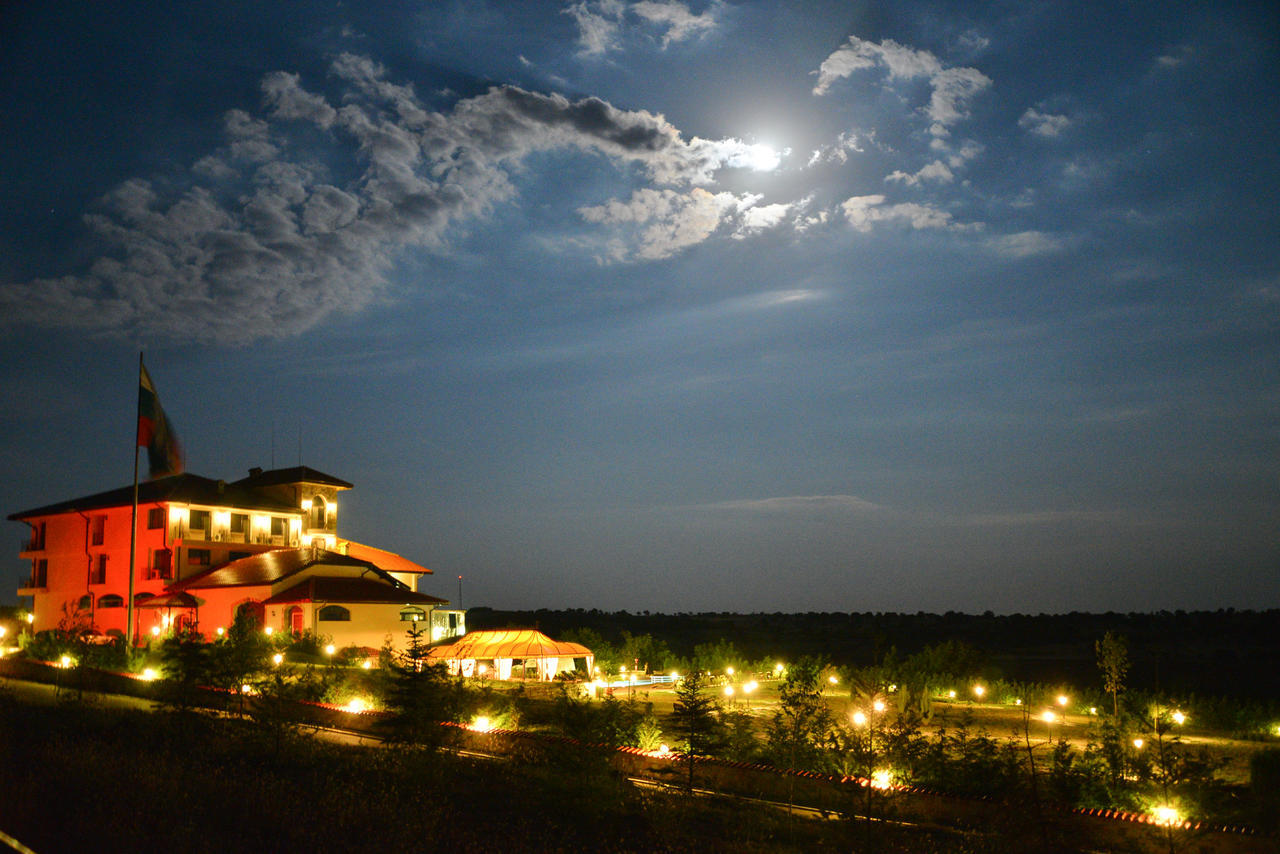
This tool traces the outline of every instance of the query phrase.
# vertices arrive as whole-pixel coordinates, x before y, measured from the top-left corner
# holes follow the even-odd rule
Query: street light
[[[1187,721],[1187,717],[1182,711],[1174,711],[1171,716],[1174,723],[1178,725],[1182,725]]]
[[[852,721],[856,726],[861,727],[867,725],[867,717],[864,712],[860,710],[856,710],[852,715]]]

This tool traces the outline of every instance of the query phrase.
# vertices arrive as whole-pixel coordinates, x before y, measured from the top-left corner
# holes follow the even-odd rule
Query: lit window
[[[229,529],[231,533],[242,534],[248,530],[248,514],[232,513],[230,519]]]
[[[210,521],[211,515],[209,510],[190,510],[188,529],[192,531],[206,531],[210,529]]]
[[[320,608],[317,614],[317,619],[321,621],[351,621],[350,612],[347,608],[336,605],[330,605]]]

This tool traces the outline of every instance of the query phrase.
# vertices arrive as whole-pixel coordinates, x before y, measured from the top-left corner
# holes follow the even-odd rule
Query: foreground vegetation
[[[199,685],[222,688],[227,711],[245,713],[244,698],[254,697],[243,734],[230,741],[248,745],[245,756],[294,751],[290,701],[307,700],[388,711],[382,733],[412,754],[445,746],[444,721],[555,733],[595,747],[572,748],[565,767],[539,765],[511,785],[540,781],[566,798],[565,783],[542,780],[544,775],[610,776],[602,757],[610,747],[631,746],[654,751],[664,744],[686,753],[873,780],[855,811],[876,814],[875,786],[902,784],[1020,804],[1031,816],[1056,806],[1119,809],[1163,818],[1278,830],[1280,749],[1271,747],[1280,710],[1272,699],[1231,700],[1134,687],[1132,650],[1126,636],[1109,630],[1092,642],[1093,684],[1017,682],[1002,678],[981,649],[951,640],[902,654],[891,646],[867,664],[840,664],[809,656],[785,664],[772,657],[750,658],[724,639],[695,645],[687,655],[674,655],[664,639],[622,631],[612,640],[585,626],[560,632],[595,649],[604,674],[582,673],[553,687],[457,680],[427,663],[420,635],[410,630],[406,652],[380,651],[377,667],[360,668],[355,651],[324,650],[321,639],[268,637],[245,621],[210,643],[191,635],[169,637],[139,656],[88,643],[71,628],[25,640],[27,654],[53,662],[66,655],[65,696],[77,696],[77,675],[90,665],[158,674],[158,695],[177,720],[188,721]],[[600,689],[600,676],[621,671],[662,671],[682,669],[669,707],[628,689],[626,699]],[[632,813],[674,808],[659,795],[640,796],[616,780],[591,784],[608,795],[608,821],[639,821]],[[1209,728],[1257,743],[1248,773],[1224,773],[1224,756],[1204,744]],[[696,786],[696,767],[689,761],[674,782]],[[754,707],[736,699],[760,683]],[[755,827],[747,836],[777,840],[775,831]],[[1190,720],[1197,728],[1197,744],[1184,737]],[[1004,729],[996,733],[988,724],[999,713]],[[197,735],[213,738],[206,721]],[[1062,722],[1073,715],[1070,735]]]

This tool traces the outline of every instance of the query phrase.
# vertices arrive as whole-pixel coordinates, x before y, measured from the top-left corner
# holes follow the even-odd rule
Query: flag
[[[169,425],[148,372],[140,361],[140,384],[138,406],[137,447],[147,447],[149,466],[149,475],[151,479],[183,473],[183,463],[181,447],[176,435]]]

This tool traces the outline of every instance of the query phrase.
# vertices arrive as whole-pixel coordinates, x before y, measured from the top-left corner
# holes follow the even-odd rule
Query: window
[[[33,562],[32,568],[31,587],[38,588],[42,588],[47,587],[48,559],[38,559]]]
[[[89,576],[89,584],[94,585],[106,584],[106,573],[108,556],[105,554],[100,554],[91,559],[91,564]]]
[[[211,553],[209,549],[197,549],[193,548],[188,550],[188,565],[195,567],[206,567],[210,565],[211,561]]]
[[[449,613],[448,618],[449,630],[456,630],[457,626],[457,619],[458,615],[455,613]]]
[[[248,520],[249,518],[247,514],[233,513],[230,516],[230,525],[229,529],[232,534],[242,534],[248,531]]]
[[[96,516],[91,518],[91,545],[103,545],[105,537],[105,526],[106,516]]]
[[[286,519],[280,517],[272,517],[271,522],[270,531],[272,536],[282,536],[286,533],[285,526]]]
[[[189,514],[189,520],[188,529],[191,531],[208,531],[210,527],[210,511],[192,509]]]
[[[172,551],[169,549],[157,549],[152,551],[152,560],[150,570],[148,571],[147,578],[152,579],[168,579],[172,578]]]
[[[78,599],[77,610],[91,610],[93,600],[91,595],[87,594]]]
[[[114,594],[106,594],[99,597],[98,604],[99,609],[124,607],[124,601],[120,595]]]
[[[147,523],[147,529],[152,530],[161,529],[165,527],[167,513],[163,507],[156,507],[148,510]]]
[[[350,621],[350,612],[347,608],[336,605],[330,605],[320,608],[317,614],[318,621]]]
[[[327,506],[323,496],[315,495],[312,500],[310,527],[314,529],[318,528],[323,529],[326,525],[326,514]]]

